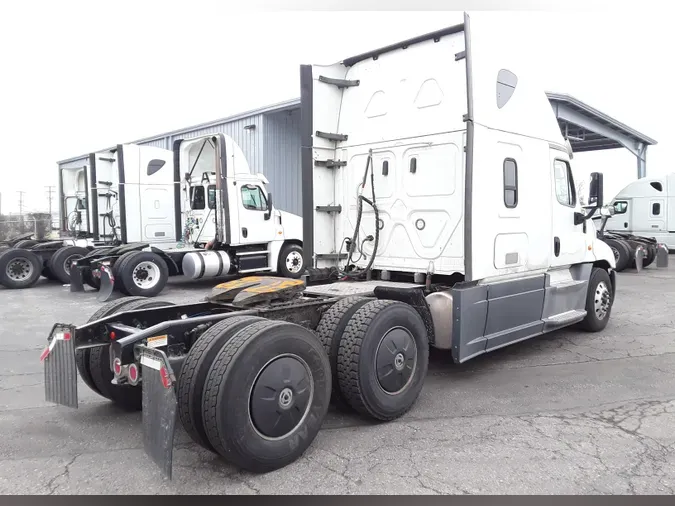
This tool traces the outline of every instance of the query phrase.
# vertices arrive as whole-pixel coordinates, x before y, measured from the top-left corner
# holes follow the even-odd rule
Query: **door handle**
[[[560,253],[560,241],[559,237],[554,237],[554,253],[556,257],[558,257]]]

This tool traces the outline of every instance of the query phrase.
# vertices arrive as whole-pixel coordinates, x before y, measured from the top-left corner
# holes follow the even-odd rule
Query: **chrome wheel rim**
[[[297,251],[293,251],[287,255],[286,260],[286,266],[289,272],[294,273],[294,274],[300,271],[302,267],[303,259],[301,255]]]
[[[150,289],[157,285],[160,279],[160,272],[159,268],[154,262],[145,261],[138,264],[133,270],[132,277],[134,284],[141,289]]]
[[[82,255],[76,254],[68,257],[64,260],[63,264],[63,268],[65,272],[69,274],[73,263],[76,260],[82,258]]]
[[[610,305],[610,298],[611,298],[609,289],[604,281],[601,281],[597,286],[595,291],[594,298],[594,308],[596,315],[599,320],[603,320],[607,315],[609,311]]]

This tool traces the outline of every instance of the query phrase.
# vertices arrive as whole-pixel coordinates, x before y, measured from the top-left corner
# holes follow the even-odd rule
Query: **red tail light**
[[[113,369],[115,376],[119,377],[121,375],[122,369],[121,360],[118,358],[116,358],[113,363]]]
[[[168,373],[167,369],[163,366],[160,369],[160,373],[162,381],[162,383],[165,388],[169,388],[171,385],[171,380]]]
[[[139,377],[138,372],[138,368],[135,363],[132,363],[129,367],[127,373],[128,378],[130,383],[134,386],[138,381]]]

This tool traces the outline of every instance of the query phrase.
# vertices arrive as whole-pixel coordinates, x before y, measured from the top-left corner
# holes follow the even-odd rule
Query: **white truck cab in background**
[[[675,250],[675,173],[670,173],[660,177],[652,178],[643,178],[632,182],[622,189],[611,202],[615,212],[607,221],[605,229],[609,231],[623,232],[639,236],[653,237],[657,241],[666,245],[670,251]]]
[[[223,134],[211,134],[176,141],[172,150],[123,143],[111,150],[91,155],[88,170],[89,204],[83,214],[88,218],[85,227],[94,240],[115,245],[100,251],[95,251],[76,265],[94,274],[82,273],[83,281],[100,289],[101,261],[110,271],[105,279],[128,295],[154,296],[162,290],[168,276],[181,275],[196,279],[257,272],[272,272],[291,278],[300,277],[304,270],[302,246],[302,218],[275,208],[265,175],[252,173],[244,154],[232,138]],[[74,280],[74,291],[80,291],[82,284]]]

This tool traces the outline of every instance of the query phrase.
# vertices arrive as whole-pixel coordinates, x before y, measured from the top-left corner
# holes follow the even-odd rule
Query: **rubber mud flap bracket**
[[[163,351],[146,347],[138,344],[135,349],[135,353],[141,364],[142,408],[143,442],[145,452],[160,469],[163,475],[171,481],[172,475],[173,446],[177,414],[177,400],[174,387],[176,379],[167,357]]]
[[[100,270],[100,287],[98,292],[97,299],[100,302],[105,302],[111,299],[114,289],[115,283],[115,279],[110,266],[106,265],[101,265]]]
[[[57,323],[53,327],[48,338],[48,344],[39,358],[44,364],[45,401],[73,408],[78,408],[77,371],[75,355],[74,334],[75,326]]]

